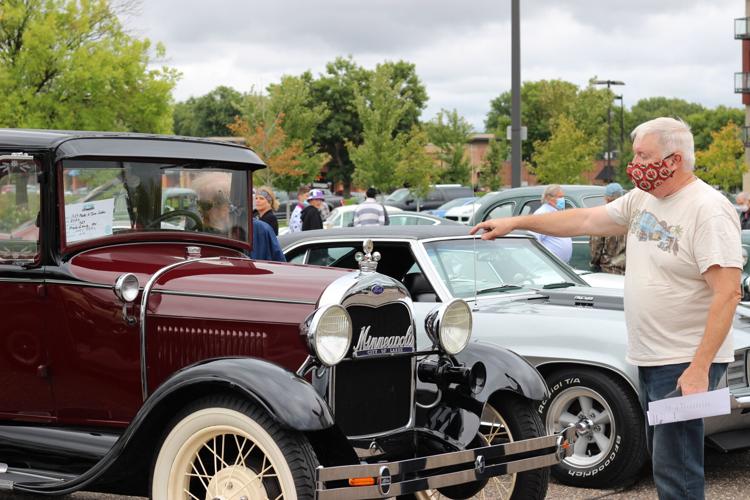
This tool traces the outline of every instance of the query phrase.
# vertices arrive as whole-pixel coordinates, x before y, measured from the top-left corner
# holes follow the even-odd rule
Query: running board
[[[11,467],[4,463],[0,463],[0,491],[14,491],[14,485],[19,484],[26,486],[35,486],[43,484],[57,483],[61,484],[76,477],[75,475],[64,474],[59,472],[17,468]]]

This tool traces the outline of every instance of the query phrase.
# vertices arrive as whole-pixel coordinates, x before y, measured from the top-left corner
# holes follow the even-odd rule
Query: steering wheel
[[[192,220],[195,224],[195,228],[199,231],[203,231],[203,222],[198,214],[188,210],[180,209],[177,209],[165,212],[158,216],[145,227],[150,228],[154,228],[162,222],[174,218],[181,217],[185,217]]]

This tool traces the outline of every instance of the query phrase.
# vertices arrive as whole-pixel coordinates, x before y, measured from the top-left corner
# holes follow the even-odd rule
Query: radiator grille
[[[735,353],[735,358],[734,362],[730,363],[727,369],[727,386],[730,388],[737,388],[746,387],[748,383],[747,350],[743,350]]]
[[[391,303],[377,308],[357,305],[347,307],[352,321],[353,331],[352,348],[347,359],[335,367],[333,377],[332,406],[338,423],[347,436],[360,436],[376,434],[405,427],[409,424],[413,412],[414,372],[414,360],[411,354],[415,349],[414,340],[409,345],[399,347],[396,354],[389,353],[353,358],[352,353],[364,331],[370,339],[408,338],[412,333],[411,315],[408,308],[402,303]]]

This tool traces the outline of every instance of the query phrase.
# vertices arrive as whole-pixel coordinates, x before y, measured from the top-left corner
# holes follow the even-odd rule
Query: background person
[[[254,207],[258,213],[259,219],[269,225],[273,230],[275,235],[278,235],[279,230],[277,217],[275,216],[274,211],[279,209],[279,203],[272,189],[266,186],[262,186],[256,190],[254,195],[255,203]]]
[[[324,192],[320,189],[311,189],[307,196],[307,200],[308,205],[301,211],[301,219],[302,223],[301,230],[303,231],[319,229],[323,228],[322,219],[320,209],[321,205],[324,204]]]
[[[740,217],[741,229],[745,230],[750,228],[750,195],[744,192],[739,192],[736,197],[735,200],[737,207],[741,209]]]
[[[371,187],[366,190],[366,198],[362,203],[358,205],[355,211],[353,222],[353,227],[368,226],[381,226],[385,225],[386,217],[386,208],[375,199],[377,192],[375,188]]]
[[[553,184],[546,187],[542,195],[542,204],[534,213],[534,215],[539,215],[561,211],[565,210],[565,203],[564,192],[560,185]],[[567,237],[561,237],[537,233],[536,236],[539,242],[564,262],[569,262],[572,255],[572,239]]]
[[[287,262],[282,251],[276,235],[270,225],[256,217],[254,217],[252,222],[253,226],[253,233],[252,248],[250,253],[250,257],[255,260],[264,260],[282,262]]]
[[[590,239],[591,269],[603,272],[621,275],[625,275],[626,259],[626,235],[617,235],[615,236],[592,236]],[[605,189],[605,202],[609,203],[623,195],[624,191],[620,184],[615,182],[607,185]]]
[[[678,387],[684,395],[704,392],[717,387],[734,355],[730,330],[737,304],[741,297],[740,284],[742,263],[739,221],[734,206],[720,193],[693,175],[695,161],[693,136],[684,122],[670,118],[658,118],[639,125],[632,133],[634,158],[626,171],[637,188],[605,206],[568,210],[540,216],[496,219],[479,224],[470,230],[472,234],[484,229],[483,239],[492,239],[516,229],[526,229],[561,236],[588,234],[602,236],[628,234],[627,273],[625,277],[625,311],[628,336],[627,361],[638,366],[641,402],[645,410],[650,401],[662,399]],[[655,485],[660,499],[704,499],[704,452],[703,419],[689,421],[657,425],[646,429]]]
[[[301,232],[302,230],[302,220],[301,216],[302,212],[307,205],[306,198],[308,191],[307,187],[301,186],[303,187],[298,188],[297,195],[297,203],[290,216],[288,228],[290,233]]]

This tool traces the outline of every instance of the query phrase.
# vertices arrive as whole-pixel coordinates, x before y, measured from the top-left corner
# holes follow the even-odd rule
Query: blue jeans
[[[647,445],[652,461],[653,477],[660,500],[704,500],[704,428],[702,418],[688,421],[650,426],[646,420]],[[648,408],[648,402],[661,399],[676,388],[677,380],[690,363],[681,363],[672,365],[639,367],[640,400],[645,412]],[[713,363],[709,372],[709,390],[716,388],[727,368],[728,363]]]

